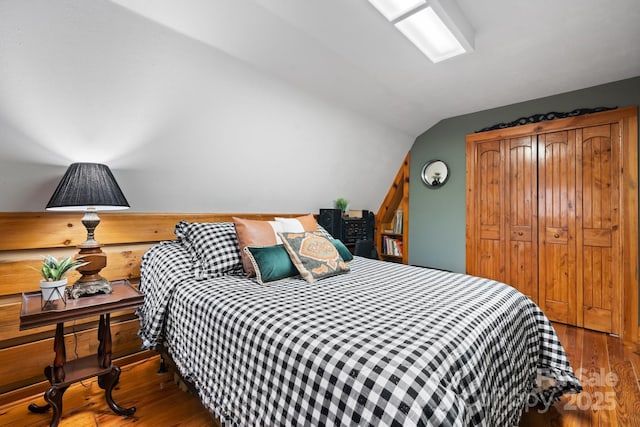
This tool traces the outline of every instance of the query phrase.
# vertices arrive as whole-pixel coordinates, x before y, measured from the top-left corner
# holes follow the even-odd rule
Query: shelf
[[[408,153],[403,162],[376,215],[376,246],[380,259],[408,264],[408,250],[409,180],[410,153]],[[397,241],[397,246],[401,251],[401,255],[391,255],[385,246],[389,239]],[[396,218],[396,213],[402,210],[402,217]],[[399,233],[383,230],[400,230],[403,232]]]
[[[390,232],[383,232],[382,231],[381,236],[385,236],[393,238],[403,239],[403,234],[401,234]]]
[[[392,255],[388,254],[381,254],[380,257],[381,260],[390,262],[399,263],[403,263],[403,257],[399,256]]]
[[[68,361],[64,364],[63,368],[65,376],[63,381],[55,383],[53,378],[49,378],[50,383],[62,386],[87,379],[96,376],[107,374],[113,369],[113,364],[106,368],[100,367],[99,359],[96,355],[92,355]]]

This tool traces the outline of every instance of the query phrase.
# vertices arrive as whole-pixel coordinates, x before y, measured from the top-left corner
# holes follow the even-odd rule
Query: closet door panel
[[[540,305],[551,320],[572,324],[577,324],[576,253],[575,236],[576,232],[575,209],[575,130],[538,135],[539,162],[538,166],[539,182],[538,201],[540,246],[539,251],[539,293]]]
[[[621,251],[613,248],[620,248],[619,215],[619,150],[620,145],[618,124],[612,124],[581,129],[577,131],[578,149],[577,193],[578,207],[578,249],[580,265],[578,269],[579,313],[584,327],[610,333],[620,333],[620,298],[621,290],[618,285],[621,281]]]
[[[506,205],[505,210],[505,223],[507,244],[506,265],[508,270],[506,280],[508,284],[516,288],[534,301],[538,302],[537,232],[537,142],[535,136],[525,136],[504,141],[507,147],[505,194]]]
[[[478,246],[476,268],[476,275],[501,281],[505,281],[503,233],[502,223],[503,195],[503,164],[499,140],[478,144],[476,153],[477,157],[476,180],[477,185],[476,202],[478,217]]]

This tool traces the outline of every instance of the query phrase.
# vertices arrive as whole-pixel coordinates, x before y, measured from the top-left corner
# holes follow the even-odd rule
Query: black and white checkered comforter
[[[356,257],[349,273],[310,284],[298,278],[263,286],[243,277],[227,276],[198,282],[189,275],[189,257],[178,243],[166,242],[151,249],[143,259],[141,288],[146,301],[139,311],[143,344],[148,348],[166,345],[182,374],[195,385],[205,406],[224,422],[233,425],[372,425],[379,426],[446,425],[465,426],[469,425],[500,426],[516,425],[540,374],[555,379],[555,388],[545,392],[545,397],[581,389],[551,325],[535,304],[510,286],[475,277],[372,260]]]

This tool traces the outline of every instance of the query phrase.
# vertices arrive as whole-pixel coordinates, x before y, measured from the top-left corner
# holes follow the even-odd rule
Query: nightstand
[[[52,364],[45,368],[44,373],[51,385],[44,395],[47,405],[42,406],[35,404],[29,405],[29,410],[40,414],[52,408],[53,414],[50,426],[54,427],[58,425],[62,412],[62,396],[69,386],[73,383],[97,376],[99,386],[105,390],[105,399],[111,409],[118,415],[129,416],[135,412],[136,407],[124,408],[115,403],[112,397],[112,391],[120,376],[120,368],[111,363],[112,343],[110,325],[110,312],[133,308],[143,304],[143,295],[126,280],[110,282],[114,291],[110,294],[101,294],[66,300],[66,305],[59,299],[52,305],[48,305],[43,309],[41,305],[41,291],[23,293],[20,320],[20,330],[56,324],[54,343],[55,357]],[[64,322],[99,315],[98,338],[99,344],[97,354],[80,358],[67,362],[64,335]]]

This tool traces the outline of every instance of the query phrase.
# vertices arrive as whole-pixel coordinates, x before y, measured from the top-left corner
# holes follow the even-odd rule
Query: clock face
[[[422,170],[421,176],[422,182],[430,188],[438,188],[444,185],[449,175],[448,167],[444,161],[438,160],[431,160],[425,164]]]

